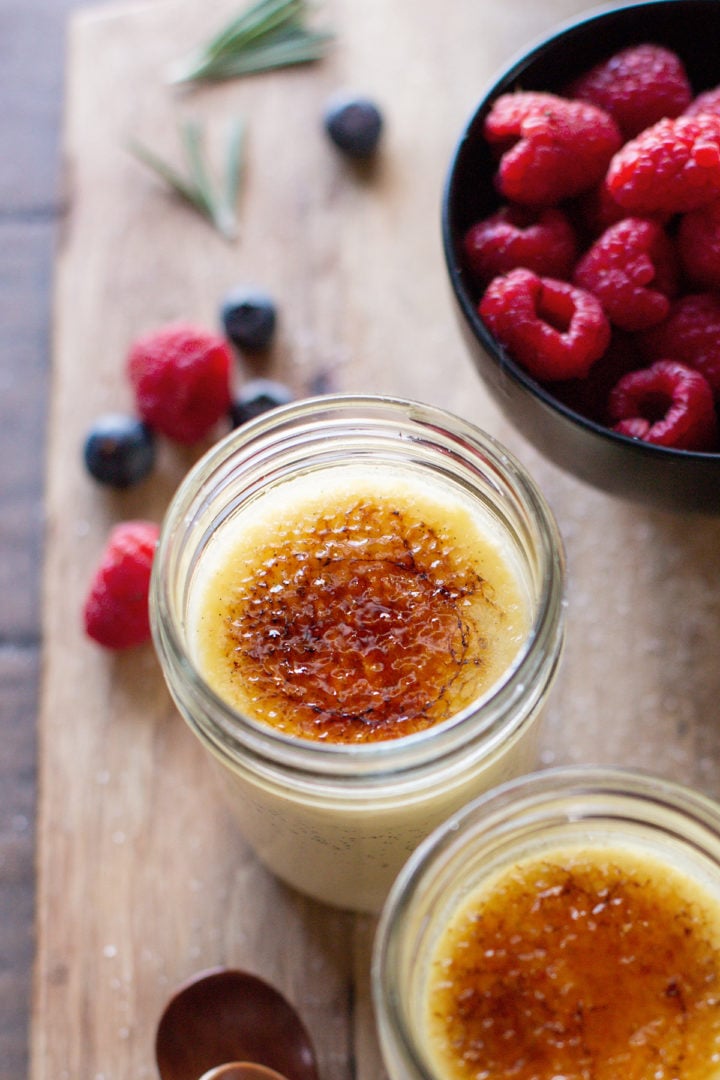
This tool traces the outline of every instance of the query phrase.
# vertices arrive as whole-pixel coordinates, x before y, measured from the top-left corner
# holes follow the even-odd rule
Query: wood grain
[[[27,1070],[27,1021],[30,1009],[30,981],[28,977],[33,957],[33,877],[32,841],[34,830],[35,726],[38,655],[29,648],[5,645],[0,651],[0,683],[2,687],[3,747],[0,763],[0,787],[5,811],[0,817],[0,872],[2,879],[0,902],[0,1074],[5,1080],[25,1074]]]
[[[58,178],[65,17],[78,0],[8,0],[1,11],[3,61],[0,72],[0,140],[4,148],[0,160],[0,469],[0,682],[3,694],[0,709],[0,1001],[0,1079],[9,1080],[28,1075],[28,1030],[34,942],[36,716],[40,654],[40,605],[39,601],[45,465],[45,415],[49,361],[49,304],[55,223],[63,208]]]
[[[223,290],[243,280],[266,286],[278,299],[283,321],[266,374],[287,380],[299,396],[321,381],[335,390],[391,393],[436,402],[475,421],[505,441],[533,471],[557,513],[569,555],[569,641],[546,732],[541,762],[599,761],[641,766],[720,795],[720,672],[716,661],[720,602],[720,521],[681,519],[620,503],[586,488],[546,463],[498,416],[470,365],[456,328],[439,245],[439,204],[446,163],[464,118],[496,69],[539,33],[583,8],[576,0],[432,3],[415,0],[331,0],[320,14],[339,34],[332,56],[320,65],[179,93],[162,84],[161,72],[208,30],[205,4],[168,0],[153,6],[82,13],[70,33],[65,142],[71,205],[57,265],[44,619],[46,643],[41,717],[38,941],[32,1046],[32,1080],[152,1078],[154,1025],[172,988],[196,971],[219,963],[244,967],[275,983],[298,1007],[317,1044],[323,1080],[375,1080],[382,1075],[367,988],[373,920],[323,908],[284,889],[257,864],[218,803],[202,753],[173,710],[150,648],[115,658],[83,640],[79,614],[90,571],[113,521],[134,516],[159,517],[191,458],[164,446],[159,469],[141,488],[123,495],[105,495],[85,477],[78,456],[84,430],[97,413],[131,405],[121,368],[128,344],[142,330],[180,316],[214,325]],[[177,153],[175,121],[187,112],[202,116],[217,147],[226,117],[239,112],[250,118],[248,175],[242,198],[242,238],[229,246],[172,199],[122,148],[129,131],[169,158]],[[329,93],[351,86],[377,97],[386,111],[385,144],[375,168],[360,172],[339,159],[321,131],[320,116]],[[218,1],[213,16],[235,7]],[[240,364],[238,378],[256,370]]]

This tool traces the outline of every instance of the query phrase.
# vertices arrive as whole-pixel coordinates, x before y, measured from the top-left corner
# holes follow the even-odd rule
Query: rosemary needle
[[[236,118],[231,124],[226,144],[224,173],[221,182],[213,182],[206,160],[202,127],[197,120],[183,120],[179,130],[184,150],[187,173],[166,162],[145,146],[133,139],[128,147],[135,157],[150,168],[184,201],[209,220],[226,239],[234,239],[237,235],[237,200],[241,184],[244,164],[245,122]]]
[[[221,80],[281,67],[315,61],[324,55],[333,36],[328,32],[309,29],[304,22],[309,9],[308,0],[257,0],[252,5],[230,21],[194,53],[171,72],[170,81],[176,83],[200,80]]]

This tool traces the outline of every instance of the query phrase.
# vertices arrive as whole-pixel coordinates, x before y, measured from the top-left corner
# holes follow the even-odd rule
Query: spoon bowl
[[[202,1076],[199,1080],[288,1080],[279,1073],[260,1064],[248,1062],[237,1062],[218,1066],[211,1069]]]
[[[159,1021],[155,1045],[157,1066],[162,1080],[208,1080],[208,1073],[215,1080],[276,1080],[273,1071],[283,1080],[318,1080],[317,1062],[311,1039],[296,1010],[279,991],[257,976],[238,970],[219,968],[201,973],[179,987],[169,1001]],[[245,1072],[222,1072],[229,1069],[245,1069]]]

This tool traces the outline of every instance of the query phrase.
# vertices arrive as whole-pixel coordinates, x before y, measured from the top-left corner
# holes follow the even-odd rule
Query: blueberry
[[[274,301],[268,294],[261,291],[247,288],[237,288],[228,294],[222,302],[221,318],[226,336],[236,347],[248,351],[258,351],[266,349],[272,340],[276,323],[276,309]]]
[[[101,483],[118,488],[125,488],[138,483],[150,473],[155,463],[155,436],[149,427],[134,417],[121,414],[108,414],[97,419],[86,437],[83,453],[85,464],[90,474]]]
[[[246,383],[233,402],[230,412],[230,417],[233,428],[238,427],[244,423],[270,410],[293,400],[293,396],[288,387],[281,383],[266,379],[255,379]]]
[[[350,157],[361,159],[372,155],[377,145],[383,125],[382,116],[378,108],[370,99],[350,97],[335,98],[327,107],[324,119],[326,131],[338,148]]]

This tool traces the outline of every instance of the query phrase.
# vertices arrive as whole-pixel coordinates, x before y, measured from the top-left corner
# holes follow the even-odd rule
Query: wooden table
[[[679,779],[720,797],[720,676],[716,654],[720,614],[720,521],[680,518],[627,505],[588,489],[547,464],[502,420],[488,400],[460,343],[442,267],[437,218],[444,165],[460,125],[492,72],[538,33],[589,5],[573,0],[504,3],[328,0],[322,14],[340,33],[338,48],[322,67],[211,89],[175,101],[149,76],[204,24],[192,0],[156,0],[146,8],[85,12],[72,26],[65,136],[67,199],[61,193],[58,160],[64,21],[71,0],[34,0],[4,16],[15,44],[3,69],[12,150],[0,163],[4,271],[0,295],[3,353],[0,608],[3,749],[0,781],[0,1079],[25,1075],[33,961],[32,1080],[151,1078],[153,1025],[172,986],[199,969],[220,962],[251,968],[274,982],[299,1006],[319,1048],[323,1080],[381,1077],[368,997],[367,962],[374,920],[326,910],[284,890],[253,860],[215,798],[202,756],[170,706],[150,650],[113,660],[83,641],[77,616],[89,569],[113,520],[139,514],[157,517],[190,458],[164,448],[158,475],[142,490],[120,497],[99,493],[78,466],[78,447],[87,423],[98,411],[128,403],[119,360],[133,334],[178,312],[210,323],[223,287],[253,277],[280,297],[284,325],[270,370],[304,394],[321,377],[337,390],[393,393],[433,400],[471,418],[503,439],[534,472],[556,511],[569,555],[569,641],[546,730],[541,764],[568,761],[622,762]],[[249,182],[243,197],[243,237],[233,249],[179,207],[117,145],[129,125],[171,153],[169,125],[180,102],[220,118],[236,106],[252,116]],[[347,82],[375,94],[387,108],[387,137],[378,169],[360,177],[338,160],[317,129],[292,139],[281,124],[316,118],[327,93]],[[44,511],[47,520],[43,663],[39,582]],[[43,785],[37,820],[39,888],[34,890],[35,758]],[[50,324],[51,266],[58,237],[55,320]],[[52,405],[45,504],[45,408]],[[39,742],[34,727],[41,669],[43,686]],[[47,380],[50,336],[55,366],[52,394]],[[33,902],[37,898],[37,949],[33,948]]]
[[[3,747],[0,756],[0,1076],[5,1080],[26,1075],[28,1066],[28,1021],[30,1013],[34,907],[34,834],[36,785],[36,716],[41,665],[40,634],[40,578],[43,538],[43,495],[45,472],[45,431],[50,353],[50,300],[54,241],[64,204],[60,165],[59,138],[63,101],[66,19],[79,0],[27,0],[4,4],[0,17],[3,59],[0,74],[2,153],[0,157],[0,596],[0,739]]]

